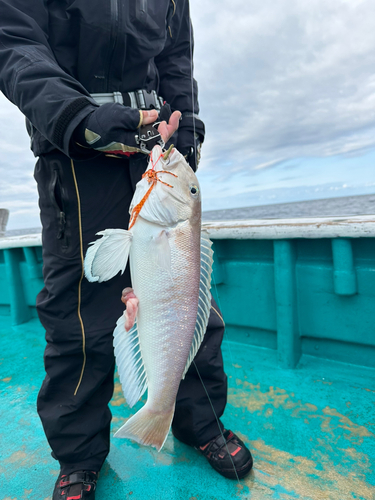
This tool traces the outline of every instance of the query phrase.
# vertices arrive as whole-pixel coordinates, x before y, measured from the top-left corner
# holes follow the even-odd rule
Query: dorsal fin
[[[212,243],[207,234],[203,232],[201,234],[201,268],[200,283],[198,307],[197,318],[195,330],[192,344],[182,378],[184,378],[188,369],[194,358],[201,344],[207,327],[211,306],[211,294],[210,290],[211,286],[211,277],[213,261],[213,256]]]

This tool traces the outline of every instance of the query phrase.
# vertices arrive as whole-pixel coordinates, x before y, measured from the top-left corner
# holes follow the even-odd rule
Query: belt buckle
[[[117,103],[124,104],[123,97],[121,93],[121,92],[116,91],[112,93],[113,99],[114,102]]]
[[[136,95],[138,106],[141,109],[148,110],[155,109],[159,111],[160,111],[161,107],[155,90],[149,91],[142,89],[136,91]]]

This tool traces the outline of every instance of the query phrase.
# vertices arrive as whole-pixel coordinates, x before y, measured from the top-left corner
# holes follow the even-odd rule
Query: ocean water
[[[375,194],[371,195],[353,196],[287,203],[227,209],[203,212],[203,221],[233,220],[287,218],[336,216],[375,215]],[[29,229],[8,230],[4,235],[11,236],[39,233],[42,228],[27,228]]]
[[[203,221],[209,221],[232,220],[285,218],[340,216],[375,215],[375,194],[369,195],[353,196],[287,203],[238,208],[210,211],[203,212]]]

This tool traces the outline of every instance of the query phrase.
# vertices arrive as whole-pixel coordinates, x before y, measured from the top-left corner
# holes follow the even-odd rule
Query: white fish
[[[138,401],[148,387],[147,403],[119,429],[114,436],[130,438],[142,444],[154,446],[160,451],[167,437],[173,417],[176,397],[180,382],[190,365],[202,341],[207,326],[211,303],[210,287],[211,283],[212,257],[211,242],[201,231],[201,196],[197,178],[180,153],[174,149],[167,159],[163,159],[161,147],[155,146],[152,152],[150,163],[145,175],[137,185],[130,209],[131,217],[128,231],[117,229],[108,229],[99,233],[102,237],[89,247],[85,260],[85,273],[89,281],[105,281],[124,271],[129,257],[133,290],[139,301],[135,324],[129,331],[125,331],[125,322],[133,322],[125,314],[118,320],[114,333],[114,346],[119,375],[125,398],[131,407]]]

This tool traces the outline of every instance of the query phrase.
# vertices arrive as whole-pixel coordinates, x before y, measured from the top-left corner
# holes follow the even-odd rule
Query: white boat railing
[[[364,216],[340,217],[273,219],[260,219],[217,221],[213,222],[207,221],[202,224],[202,229],[207,231],[211,239],[285,239],[308,238],[312,239],[329,238],[348,238],[375,237],[375,215],[368,215]],[[41,246],[41,233],[0,238],[0,249]]]
[[[211,239],[285,239],[308,238],[312,239],[329,238],[346,238],[375,237],[375,215],[368,215],[364,216],[338,217],[271,219],[263,219],[211,222],[204,222],[202,228],[207,230]]]

